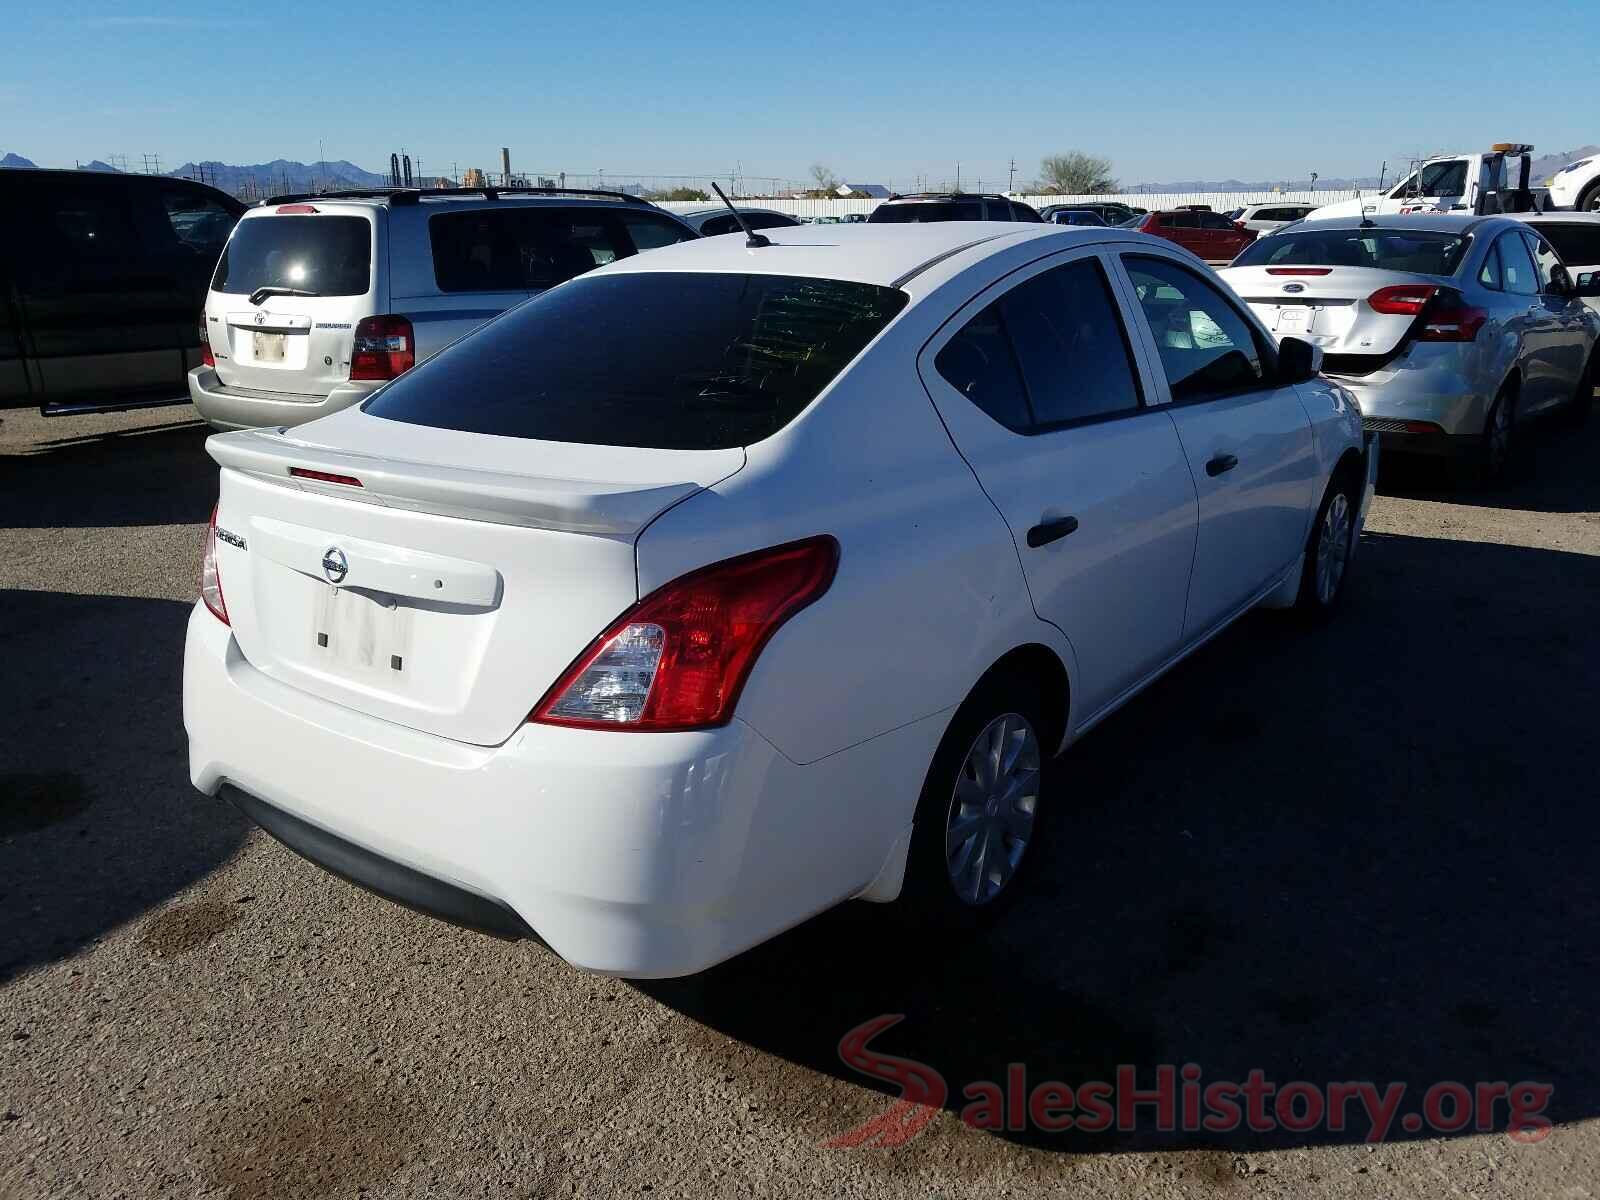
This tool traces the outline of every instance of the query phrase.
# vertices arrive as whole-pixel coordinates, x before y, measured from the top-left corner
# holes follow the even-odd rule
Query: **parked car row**
[[[299,854],[394,900],[503,937],[536,937],[577,967],[623,976],[695,973],[849,898],[894,903],[903,922],[959,938],[1019,900],[1049,839],[1059,753],[1243,613],[1262,606],[1328,618],[1345,593],[1379,458],[1347,388],[1319,376],[1313,345],[1273,333],[1208,267],[1174,243],[1130,230],[1024,221],[895,221],[693,239],[631,254],[669,230],[632,205],[416,201],[305,201],[315,212],[256,211],[241,221],[212,300],[230,352],[289,380],[323,346],[331,358],[380,297],[416,330],[462,303],[446,281],[528,290],[551,281],[547,244],[523,227],[555,222],[558,243],[605,256],[404,372],[354,406],[302,426],[219,433],[206,443],[222,474],[185,650],[183,708],[193,784],[230,802]],[[377,327],[352,358],[414,353],[407,334]],[[284,309],[261,353],[247,284]]]

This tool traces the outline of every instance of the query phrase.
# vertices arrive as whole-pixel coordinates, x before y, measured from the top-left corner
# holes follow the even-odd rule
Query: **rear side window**
[[[210,260],[220,254],[238,218],[215,198],[192,189],[175,188],[162,190],[161,197],[163,210],[178,243],[185,248]]]
[[[905,292],[868,284],[798,277],[709,273],[643,272],[581,278],[511,310],[395,380],[365,404],[366,413],[434,428],[558,442],[672,449],[720,449],[758,442],[781,429],[821,392],[907,304]]]
[[[696,234],[678,221],[658,213],[630,211],[625,210],[618,214],[636,250],[641,251],[665,246],[696,238]]]
[[[1004,326],[1001,301],[995,301],[975,316],[941,349],[935,359],[935,368],[948,383],[994,420],[1015,432],[1027,432],[1032,420],[1020,370]]]
[[[435,214],[428,220],[436,284],[444,292],[545,290],[633,252],[613,210],[520,206]]]
[[[217,292],[248,295],[263,287],[282,287],[319,296],[354,296],[367,294],[371,284],[371,224],[365,217],[325,215],[273,215],[240,221],[219,260],[211,288]]]
[[[1541,223],[1538,227],[1540,233],[1552,243],[1564,263],[1569,266],[1592,266],[1600,263],[1600,224],[1549,224]]]

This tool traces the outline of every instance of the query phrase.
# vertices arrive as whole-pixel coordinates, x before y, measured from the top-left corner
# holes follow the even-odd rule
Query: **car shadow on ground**
[[[0,528],[75,528],[204,523],[217,496],[217,466],[204,451],[204,441],[212,431],[201,421],[175,419],[174,423],[92,434],[74,434],[66,424],[73,418],[61,418],[62,437],[32,443],[28,453],[0,455]]]
[[[0,659],[8,682],[0,694],[0,814],[0,983],[34,965],[59,959],[151,908],[225,862],[241,845],[248,825],[230,807],[206,800],[186,786],[186,746],[181,715],[181,649],[189,605],[171,601],[0,590]]]
[[[898,1095],[897,1089],[842,1064],[838,1042],[848,1030],[883,1014],[906,1014],[871,1047],[936,1067],[951,1090],[945,1107],[960,1112],[968,1083],[1006,1080],[1007,1063],[1024,1063],[1028,1082],[1114,1080],[1118,1064],[1134,1065],[1139,1087],[1151,1087],[1158,1064],[1199,1064],[1202,1085],[1262,1071],[1268,1080],[1405,1082],[1407,1113],[1436,1081],[1534,1081],[1555,1087],[1547,1114],[1558,1122],[1600,1115],[1600,1054],[1590,1010],[1600,981],[1595,846],[1593,717],[1600,709],[1600,558],[1491,544],[1368,534],[1345,609],[1329,627],[1307,629],[1286,614],[1262,613],[1242,621],[1085,738],[1060,761],[1027,900],[986,936],[908,937],[879,907],[851,903],[695,979],[642,985],[648,993],[713,1029],[817,1071]],[[1233,1150],[1363,1140],[1371,1127],[1356,1108],[1345,1131],[1160,1133],[1147,1107],[1136,1133],[1008,1131],[998,1136],[1059,1151],[1216,1146]]]
[[[1600,418],[1578,429],[1558,417],[1537,421],[1523,430],[1517,461],[1507,481],[1495,487],[1470,486],[1460,465],[1447,460],[1418,456],[1386,455],[1382,460],[1379,489],[1384,495],[1474,506],[1549,513],[1600,513],[1600,471],[1595,470],[1600,457]]]

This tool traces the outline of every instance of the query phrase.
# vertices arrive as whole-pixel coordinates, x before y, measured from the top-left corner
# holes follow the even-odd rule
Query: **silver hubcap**
[[[1496,406],[1492,415],[1488,435],[1488,456],[1491,470],[1497,471],[1503,467],[1508,457],[1511,438],[1511,409],[1508,401],[1502,399]]]
[[[958,896],[967,904],[982,905],[994,899],[1012,879],[1033,834],[1040,777],[1040,748],[1033,727],[1021,716],[1012,712],[993,719],[973,742],[959,772],[947,819],[946,853],[949,878]]]
[[[1321,527],[1318,543],[1316,573],[1318,599],[1324,605],[1329,604],[1336,594],[1345,572],[1350,546],[1351,523],[1349,503],[1345,494],[1341,492],[1335,494],[1329,505]]]

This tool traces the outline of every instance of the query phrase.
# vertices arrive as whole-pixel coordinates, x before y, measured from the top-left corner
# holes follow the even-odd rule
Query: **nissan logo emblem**
[[[343,551],[336,547],[330,547],[323,555],[321,564],[324,574],[330,583],[336,585],[344,580],[348,572],[348,561]]]

